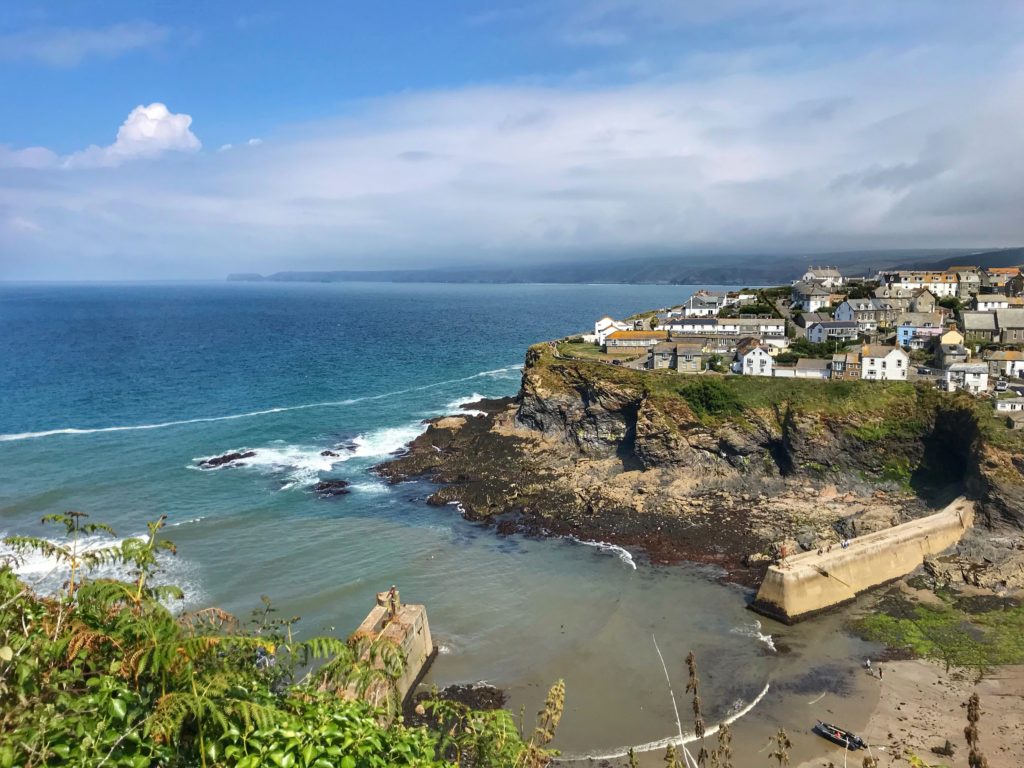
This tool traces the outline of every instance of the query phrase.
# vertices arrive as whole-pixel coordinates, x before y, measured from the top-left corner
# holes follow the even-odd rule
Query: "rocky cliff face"
[[[948,396],[929,390],[914,390],[889,410],[812,408],[789,402],[743,411],[741,417],[701,420],[682,397],[665,397],[644,388],[643,374],[604,376],[600,365],[553,361],[543,348],[533,348],[528,356],[516,413],[517,424],[573,446],[583,457],[618,457],[625,467],[645,470],[675,468],[703,478],[755,482],[760,479],[780,478],[798,482],[901,483],[925,494],[959,482],[978,503],[985,524],[1024,529],[1024,457],[1008,446],[995,444],[983,436],[977,402],[964,395]]]
[[[764,564],[783,548],[811,549],[922,516],[965,489],[979,503],[979,521],[1010,533],[1014,548],[1024,526],[1024,461],[1016,435],[994,421],[983,423],[984,405],[966,396],[946,396],[933,390],[865,385],[846,387],[818,382],[747,382],[706,377],[710,408],[721,394],[723,411],[714,415],[680,391],[699,377],[664,376],[554,358],[547,346],[530,349],[518,397],[471,406],[487,414],[436,419],[402,457],[377,468],[391,482],[422,478],[441,485],[429,491],[431,504],[456,504],[465,517],[495,525],[499,533],[522,532],[606,541],[645,551],[656,561],[685,560],[719,563],[741,581],[757,581]]]

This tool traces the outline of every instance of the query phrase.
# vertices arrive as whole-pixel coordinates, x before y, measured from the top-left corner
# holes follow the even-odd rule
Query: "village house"
[[[734,355],[739,338],[732,335],[710,334],[678,334],[672,333],[670,339],[671,343],[700,344],[708,355],[715,354],[730,358]]]
[[[947,323],[945,330],[935,338],[935,345],[963,345],[965,340],[963,334],[953,325]]]
[[[831,378],[835,380],[857,380],[861,379],[861,354],[859,350],[839,353],[833,355],[831,365]]]
[[[937,300],[934,294],[926,288],[922,288],[915,291],[912,295],[909,305],[909,311],[917,313],[928,313],[935,312],[937,307]]]
[[[996,341],[999,336],[995,313],[989,312],[963,311],[961,315],[961,324],[966,343],[988,343]]]
[[[983,363],[953,363],[945,368],[943,381],[945,390],[951,392],[958,389],[975,394],[980,394],[986,392],[988,387],[988,366]]]
[[[1015,393],[1002,393],[995,401],[995,411],[1004,413],[1024,412],[1024,397],[1020,396]]]
[[[837,306],[834,315],[835,320],[845,322],[856,322],[863,333],[873,333],[881,327],[890,327],[903,312],[905,307],[895,305],[895,300],[872,298],[870,299],[847,299]]]
[[[663,331],[647,331],[617,330],[607,336],[604,344],[606,351],[626,351],[642,349],[646,350],[661,341],[667,340],[667,333]]]
[[[932,337],[939,336],[944,330],[942,314],[934,312],[930,313],[908,312],[898,318],[896,327],[897,345],[905,348],[924,349],[932,346],[931,341]]]
[[[970,355],[968,350],[961,344],[942,344],[938,347],[936,356],[940,367],[944,368],[953,363],[963,363],[968,362]]]
[[[981,312],[991,312],[997,309],[1007,309],[1010,305],[1010,297],[1000,294],[980,294],[975,297],[974,304],[974,310]]]
[[[809,313],[803,313],[795,317],[793,320],[794,325],[800,334],[806,337],[808,329],[815,323],[826,322],[832,321],[833,318],[827,312],[811,312]]]
[[[995,310],[996,324],[999,331],[999,341],[1004,344],[1024,344],[1024,308],[1011,307],[1009,308]]]
[[[1024,274],[1018,274],[1007,280],[1003,290],[1005,294],[1011,297],[1019,297],[1024,295]]]
[[[756,317],[741,317],[733,321],[737,333],[743,335],[760,336],[763,340],[784,339],[786,334],[785,329],[785,320],[778,318]]]
[[[615,320],[607,315],[595,322],[594,329],[594,337],[598,344],[602,346],[604,345],[608,335],[616,331],[621,331],[630,330],[632,326],[624,322]]]
[[[680,373],[698,373],[704,370],[706,352],[702,344],[695,343],[659,342],[649,352],[647,368],[656,370],[667,369],[676,371]]]
[[[982,287],[986,292],[1003,292],[1009,281],[1019,276],[1022,273],[1020,267],[990,267],[982,270],[980,275]]]
[[[683,317],[692,317],[705,318],[717,316],[723,307],[728,306],[725,295],[715,294],[705,291],[698,291],[685,301],[681,308]]]
[[[958,297],[962,300],[966,300],[974,296],[980,292],[981,288],[981,279],[980,270],[976,267],[950,267],[946,272],[952,272],[956,274],[958,282]],[[930,310],[919,310],[922,311],[932,311]]]
[[[921,289],[914,288],[897,284],[886,284],[884,283],[873,290],[873,298],[890,299],[909,300],[914,292]]]
[[[736,359],[738,372],[744,375],[772,376],[775,364],[774,358],[770,353],[758,340],[746,339],[737,346]]]
[[[791,303],[806,312],[817,312],[821,309],[830,305],[831,301],[831,291],[817,283],[799,281],[791,287]]]
[[[807,328],[807,339],[813,343],[838,342],[843,343],[856,340],[860,334],[860,327],[858,322],[829,320],[824,322],[817,322]]]
[[[874,345],[864,344],[860,350],[861,362],[861,378],[868,380],[893,381],[905,381],[907,377],[909,364],[909,357],[906,352],[896,346]]]
[[[831,289],[843,285],[844,279],[837,267],[817,267],[811,266],[803,275],[800,279],[800,282],[811,283],[817,283],[827,288]]]
[[[894,284],[907,288],[927,288],[938,298],[959,296],[959,283],[956,272],[902,271],[880,272],[880,278],[888,285]]]
[[[990,374],[994,376],[1003,376],[1013,378],[1024,378],[1024,352],[1013,350],[991,350],[985,353],[984,358],[989,367]]]

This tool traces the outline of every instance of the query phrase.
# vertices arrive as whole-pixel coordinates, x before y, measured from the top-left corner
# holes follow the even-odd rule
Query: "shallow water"
[[[454,507],[430,508],[422,502],[432,489],[420,482],[387,487],[366,471],[420,432],[422,419],[454,410],[462,401],[515,393],[527,344],[589,327],[605,311],[617,315],[682,301],[693,289],[684,286],[200,285],[0,286],[0,531],[45,534],[36,521],[45,513],[75,508],[114,525],[120,535],[140,535],[147,520],[166,512],[180,555],[166,563],[165,578],[184,586],[190,606],[215,604],[244,616],[267,593],[283,615],[301,615],[300,633],[350,632],[370,607],[375,592],[395,582],[407,601],[427,603],[432,630],[441,650],[427,683],[486,680],[510,691],[512,708],[525,707],[529,721],[555,678],[567,682],[567,707],[556,744],[568,754],[606,754],[674,734],[676,720],[652,636],[662,650],[686,727],[685,654],[693,649],[699,661],[708,724],[742,708],[770,686],[758,706],[735,726],[737,746],[756,755],[776,720],[806,731],[816,713],[857,726],[872,693],[855,664],[866,649],[840,632],[840,618],[830,617],[787,630],[745,610],[746,594],[701,568],[653,568],[637,554],[573,541],[502,538],[462,520]],[[314,498],[309,487],[323,476],[351,480],[353,493],[330,501]],[[196,461],[242,448],[257,452],[242,465],[200,471]],[[51,584],[58,576],[37,559],[24,565],[25,578]],[[789,653],[771,651],[764,633],[780,632]],[[798,736],[793,754],[817,745],[812,736]],[[829,688],[833,692],[813,706],[806,703]]]

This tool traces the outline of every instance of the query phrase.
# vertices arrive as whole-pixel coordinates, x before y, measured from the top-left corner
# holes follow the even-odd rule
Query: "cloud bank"
[[[801,47],[752,48],[722,67],[706,56],[652,72],[630,69],[609,86],[585,75],[532,85],[504,84],[404,93],[349,106],[343,118],[282,127],[260,141],[238,137],[233,151],[204,152],[187,114],[174,114],[160,103],[134,109],[112,144],[58,157],[42,147],[0,152],[0,278],[221,277],[228,271],[401,267],[658,253],[814,251],[888,247],[995,246],[1024,243],[1024,99],[1024,47],[957,44],[881,46],[799,67]],[[590,44],[614,45],[611,37]]]

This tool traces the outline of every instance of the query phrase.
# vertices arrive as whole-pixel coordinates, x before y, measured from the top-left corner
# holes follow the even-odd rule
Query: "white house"
[[[990,374],[1000,376],[1024,378],[1024,352],[1009,350],[998,350],[985,353],[985,361],[989,364]]]
[[[686,317],[716,317],[723,307],[728,306],[725,296],[704,291],[699,291],[686,300],[682,306],[682,314]]]
[[[946,391],[953,391],[959,389],[975,394],[980,394],[986,392],[988,387],[988,366],[983,363],[952,363],[944,371],[944,384]]]
[[[810,283],[818,283],[827,288],[832,288],[843,285],[844,279],[839,270],[834,267],[814,267],[812,266],[803,274],[800,281]]]
[[[861,350],[861,378],[867,380],[907,381],[909,358],[906,352],[899,348],[882,345],[864,345]]]
[[[751,345],[741,345],[737,352],[737,360],[739,364],[739,372],[745,375],[765,376],[772,377],[775,364],[774,359],[764,346],[758,343]]]
[[[594,329],[594,334],[598,344],[603,346],[606,342],[607,336],[616,331],[621,331],[632,330],[632,326],[624,322],[615,320],[607,315],[595,322]]]
[[[1009,297],[999,294],[978,294],[975,298],[975,310],[985,312],[993,311],[997,309],[1005,309],[1010,306]]]
[[[803,312],[816,312],[825,307],[829,306],[831,302],[831,292],[821,284],[799,281],[791,287],[791,303],[799,306]]]
[[[796,362],[794,370],[796,378],[829,379],[831,375],[831,361],[823,359],[801,358]]]
[[[995,410],[998,412],[1019,412],[1024,411],[1024,397],[1018,396],[1009,396],[996,399],[995,404]]]
[[[812,323],[807,329],[807,339],[813,343],[836,342],[843,342],[856,340],[860,333],[860,327],[858,323],[853,321],[825,321]]]

